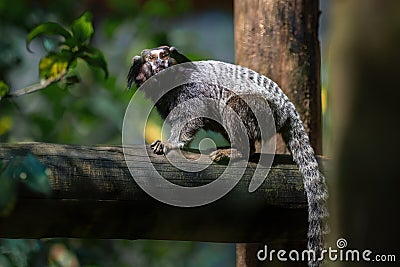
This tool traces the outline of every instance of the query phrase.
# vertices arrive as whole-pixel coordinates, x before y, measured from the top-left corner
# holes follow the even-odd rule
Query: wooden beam
[[[0,160],[5,162],[16,156],[23,156],[31,153],[52,171],[50,177],[52,192],[49,198],[32,192],[21,185],[16,207],[9,217],[0,218],[0,238],[34,238],[57,237],[142,239],[158,239],[221,242],[258,242],[266,240],[276,243],[288,239],[302,242],[306,236],[307,222],[306,202],[301,176],[288,155],[277,155],[268,177],[260,188],[255,193],[249,193],[247,189],[255,163],[250,162],[244,176],[236,187],[222,199],[204,206],[193,208],[174,207],[160,202],[147,195],[135,182],[126,165],[121,147],[97,147],[36,143],[25,143],[21,144],[0,144]],[[213,164],[200,173],[185,173],[176,169],[162,156],[155,155],[148,151],[153,165],[167,179],[175,183],[197,185],[208,183],[224,171],[226,166]],[[142,156],[134,146],[130,151],[131,155],[140,160]],[[194,155],[188,152],[189,157]]]

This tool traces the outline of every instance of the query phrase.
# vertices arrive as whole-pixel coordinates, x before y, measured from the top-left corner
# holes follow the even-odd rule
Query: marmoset
[[[222,101],[233,110],[241,121],[228,116],[221,111],[220,117],[223,125],[208,118],[193,118],[193,109],[201,109],[207,105],[199,105],[183,111],[168,121],[171,125],[171,137],[166,141],[157,140],[150,145],[155,154],[165,154],[171,150],[189,146],[195,135],[201,129],[211,130],[222,134],[227,140],[238,135],[239,124],[244,125],[249,142],[236,142],[236,147],[215,150],[210,155],[213,161],[220,161],[228,159],[240,159],[243,155],[245,150],[251,154],[255,153],[256,142],[262,141],[256,117],[247,103],[228,89],[217,85],[197,83],[195,82],[182,85],[167,93],[159,99],[152,99],[160,115],[165,119],[172,110],[180,104],[192,98],[212,99]],[[318,258],[323,248],[323,234],[327,230],[326,219],[328,215],[326,201],[328,195],[324,177],[318,169],[318,164],[299,115],[292,103],[274,81],[252,70],[236,65],[219,69],[216,77],[243,77],[252,81],[262,88],[262,91],[255,91],[249,87],[249,93],[255,95],[259,94],[267,101],[274,120],[276,131],[281,134],[292,155],[294,161],[298,166],[303,178],[304,187],[308,202],[308,219],[309,223],[308,236],[308,249],[315,251]],[[161,46],[157,48],[143,50],[140,56],[134,56],[127,78],[128,89],[135,83],[140,90],[142,84],[151,77],[171,66],[191,61],[174,47]],[[315,267],[320,265],[320,260],[309,260],[309,266]],[[244,145],[251,146],[245,149]],[[153,98],[151,94],[147,96]]]

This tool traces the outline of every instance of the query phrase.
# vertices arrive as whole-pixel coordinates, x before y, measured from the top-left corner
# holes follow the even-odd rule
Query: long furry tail
[[[318,163],[315,157],[314,152],[310,144],[309,139],[298,114],[294,107],[289,109],[292,114],[289,115],[284,127],[282,131],[282,135],[293,157],[294,162],[299,166],[299,169],[303,176],[304,187],[308,201],[308,219],[309,223],[308,236],[308,250],[315,251],[316,259],[309,259],[309,267],[318,267],[321,263],[318,259],[324,247],[324,235],[328,230],[326,219],[328,216],[327,206],[326,201],[328,197],[327,187],[325,182],[325,178],[320,172],[318,168]]]

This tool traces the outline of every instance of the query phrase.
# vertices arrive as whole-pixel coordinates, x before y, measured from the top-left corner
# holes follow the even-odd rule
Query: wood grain
[[[122,148],[117,146],[104,147],[98,146],[93,147],[38,143],[24,143],[20,144],[0,144],[0,160],[6,162],[16,156],[23,156],[30,152],[52,171],[50,177],[52,192],[49,197],[34,193],[21,185],[17,204],[10,217],[0,218],[0,238],[34,238],[57,237],[100,238],[187,240],[218,242],[253,242],[267,240],[276,243],[286,239],[302,241],[306,237],[307,221],[307,205],[300,174],[288,155],[277,155],[267,178],[259,189],[253,193],[246,191],[256,163],[250,161],[243,177],[235,188],[220,200],[210,204],[194,208],[174,207],[160,202],[147,195],[135,182],[126,166]],[[167,179],[177,184],[188,186],[196,186],[211,182],[227,167],[223,165],[213,164],[200,173],[182,172],[171,165],[164,156],[155,155],[148,151],[149,156],[156,169]],[[134,146],[128,151],[134,160],[140,160],[148,155],[141,155]],[[187,152],[188,157],[196,157],[193,153]]]

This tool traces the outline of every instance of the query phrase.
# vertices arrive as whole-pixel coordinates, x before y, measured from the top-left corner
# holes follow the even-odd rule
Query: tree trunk
[[[300,115],[306,130],[309,134],[311,143],[316,153],[320,154],[322,149],[321,128],[320,72],[320,51],[318,37],[319,0],[308,1],[304,0],[289,1],[267,0],[234,0],[236,63],[254,70],[267,76],[276,82],[288,96],[294,104]],[[237,267],[245,267],[266,266],[257,260],[255,253],[266,244],[237,244]],[[277,153],[284,153],[288,152],[281,138],[278,136]],[[285,244],[285,249],[296,247],[302,249],[306,248],[306,243],[302,244]],[[275,266],[304,266],[306,263],[294,263],[290,265],[277,262]]]

